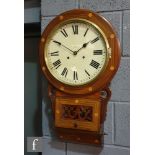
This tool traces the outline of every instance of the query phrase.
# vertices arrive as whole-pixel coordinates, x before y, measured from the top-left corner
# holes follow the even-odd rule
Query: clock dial
[[[49,71],[56,79],[63,83],[74,86],[83,85],[89,83],[97,78],[101,72],[105,69],[108,60],[107,45],[105,39],[99,28],[95,25],[87,21],[80,20],[70,20],[61,24],[54,30],[52,30],[47,39],[45,46],[45,51],[44,55],[46,64]]]

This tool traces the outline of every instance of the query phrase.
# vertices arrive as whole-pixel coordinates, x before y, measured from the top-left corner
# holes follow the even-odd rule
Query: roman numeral
[[[65,29],[62,29],[61,32],[65,37],[68,37],[68,35]]]
[[[87,28],[84,34],[84,38],[85,37],[89,29],[90,28]]]
[[[58,60],[53,63],[53,66],[57,68],[56,69],[61,66],[61,62],[59,58]]]
[[[51,56],[59,56],[59,51],[54,52],[50,53]]]
[[[95,55],[102,55],[103,51],[101,50],[94,50],[93,53]]]
[[[92,44],[99,40],[99,37],[96,37],[95,39],[91,41],[91,45]]]
[[[73,76],[74,81],[75,80],[79,80],[78,79],[77,71],[74,71]]]
[[[86,69],[85,72],[89,77],[90,75]]]
[[[92,60],[90,64],[91,66],[97,69],[98,69],[98,68],[100,64],[94,60]]]
[[[61,75],[66,77],[68,72],[68,69],[65,67],[62,72]]]
[[[78,25],[72,25],[73,32],[74,34],[78,34]]]

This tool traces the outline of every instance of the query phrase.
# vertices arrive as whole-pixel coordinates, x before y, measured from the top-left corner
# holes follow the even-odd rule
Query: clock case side
[[[101,17],[95,13],[89,10],[81,9],[76,9],[65,12],[59,15],[54,19],[50,22],[44,31],[41,38],[40,43],[39,53],[41,69],[48,80],[50,84],[59,90],[67,94],[73,94],[77,96],[82,96],[88,94],[94,93],[102,90],[102,89],[107,87],[117,71],[119,66],[120,60],[120,44],[116,34],[110,23],[104,18]],[[54,28],[62,22],[67,21],[65,20],[76,19],[74,18],[79,18],[87,20],[97,25],[104,33],[107,39],[109,46],[108,52],[109,56],[109,60],[105,70],[94,80],[91,82],[87,84],[79,86],[71,86],[63,83],[55,79],[49,72],[45,62],[44,55],[45,44],[49,34]]]

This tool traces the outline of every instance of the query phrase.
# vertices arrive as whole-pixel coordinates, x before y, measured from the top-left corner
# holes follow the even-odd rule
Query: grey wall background
[[[42,113],[40,112],[42,107],[41,96],[41,86],[40,82],[41,78],[40,73],[40,67],[38,61],[38,46],[40,38],[41,31],[40,28],[40,4],[39,0],[24,0],[24,155],[38,155],[42,154],[40,153],[27,152],[27,137],[31,137],[42,136],[42,128],[41,123]]]
[[[105,18],[111,22],[117,33],[119,39],[121,43],[122,53],[121,62],[119,70],[116,75],[111,84],[112,94],[111,100],[108,105],[107,118],[105,123],[104,130],[108,135],[105,136],[104,148],[95,147],[93,146],[73,144],[71,143],[65,143],[58,141],[55,137],[53,126],[53,122],[51,117],[50,102],[47,96],[47,82],[43,76],[42,83],[42,115],[43,119],[42,123],[44,144],[43,148],[43,155],[129,155],[130,153],[130,106],[130,72],[130,36],[130,22],[129,18],[130,14],[130,6],[129,0],[82,0],[41,0],[41,26],[42,32],[49,22],[57,15],[65,11],[76,8],[84,8],[92,10],[98,13]]]

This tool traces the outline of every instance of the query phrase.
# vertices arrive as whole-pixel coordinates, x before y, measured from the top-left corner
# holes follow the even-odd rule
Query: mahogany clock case
[[[89,10],[81,9],[75,9],[63,13],[59,15],[50,22],[44,31],[41,38],[40,43],[40,48],[39,52],[41,68],[49,83],[48,94],[52,102],[51,106],[53,112],[53,116],[55,121],[55,130],[57,135],[61,140],[66,141],[85,144],[91,144],[95,145],[100,146],[102,145],[104,132],[102,131],[101,124],[105,121],[107,108],[107,104],[111,96],[111,92],[109,88],[109,85],[116,72],[118,69],[120,61],[120,45],[115,32],[110,23],[106,19],[101,17],[95,13]],[[92,23],[98,27],[102,31],[104,35],[104,39],[107,41],[108,47],[107,51],[108,55],[108,60],[105,69],[101,71],[99,75],[94,80],[89,83],[82,85],[71,86],[61,82],[55,78],[49,71],[46,65],[44,53],[45,51],[45,46],[48,39],[50,33],[56,29],[59,25],[69,20],[73,20],[75,21],[81,19]],[[64,116],[65,108],[75,109],[76,118],[72,118],[75,116],[68,114]],[[79,111],[80,107],[82,109],[87,109],[89,115],[84,115],[84,117],[80,117]],[[105,97],[101,96],[101,90],[105,93]]]
[[[101,90],[109,85],[110,82],[118,69],[120,61],[120,44],[117,38],[117,36],[114,30],[111,25],[105,18],[101,17],[97,14],[89,10],[81,9],[75,9],[66,12],[59,15],[50,22],[44,31],[41,38],[40,43],[40,51],[39,49],[40,62],[42,70],[47,79],[48,79],[49,83],[59,90],[65,93],[70,94],[81,95],[94,93]],[[109,56],[109,60],[105,70],[101,72],[97,78],[91,82],[87,84],[78,86],[71,86],[63,83],[54,78],[49,71],[46,65],[44,57],[45,44],[51,31],[52,31],[60,24],[65,21],[69,20],[71,19],[83,19],[91,22],[98,26],[101,30],[104,33],[109,45],[108,52]]]

